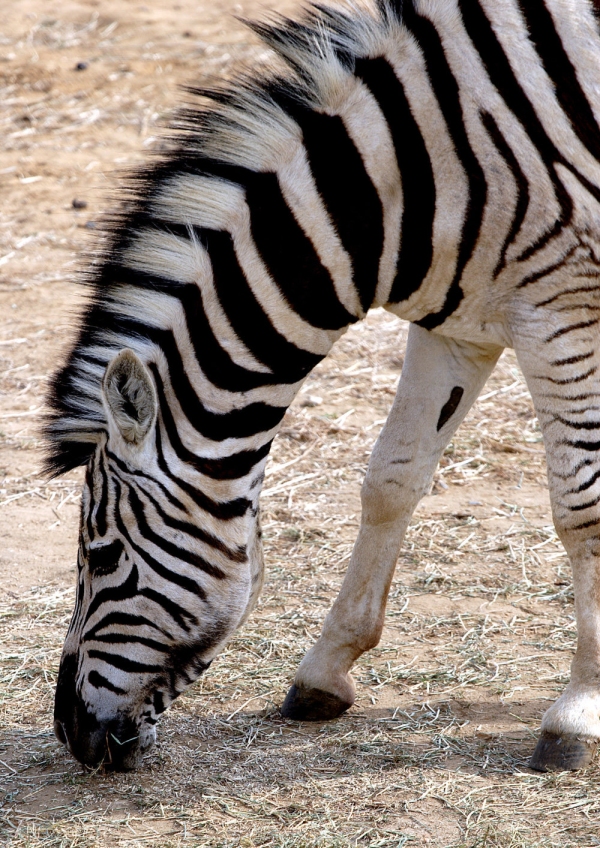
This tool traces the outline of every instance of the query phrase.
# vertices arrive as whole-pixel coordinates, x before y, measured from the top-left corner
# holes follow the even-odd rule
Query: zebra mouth
[[[136,731],[133,722],[119,719],[101,725],[92,719],[87,730],[80,722],[73,732],[67,730],[63,722],[55,719],[54,728],[56,737],[78,761],[88,768],[96,769],[101,767],[106,770],[125,771],[136,769],[140,764],[141,755],[152,747],[154,742],[153,733],[142,735]]]
[[[137,768],[142,754],[152,747],[155,737],[155,728],[149,724],[119,713],[105,720],[99,720],[76,693],[75,680],[76,659],[74,655],[68,655],[62,660],[56,692],[54,719],[54,731],[57,738],[79,762],[88,767],[125,771]]]

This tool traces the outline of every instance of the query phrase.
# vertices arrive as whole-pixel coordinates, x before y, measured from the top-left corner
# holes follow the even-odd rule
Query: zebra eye
[[[119,540],[116,540],[111,543],[100,547],[92,548],[88,549],[88,563],[91,576],[110,574],[116,570],[119,564],[120,557],[124,549],[123,543]]]

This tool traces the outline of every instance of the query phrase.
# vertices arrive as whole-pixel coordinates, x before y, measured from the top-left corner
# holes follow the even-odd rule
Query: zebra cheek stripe
[[[353,662],[380,641],[388,592],[403,537],[419,498],[428,490],[440,456],[484,386],[505,345],[512,344],[532,395],[546,447],[553,517],[573,567],[578,644],[567,689],[545,714],[531,767],[541,770],[577,769],[588,764],[600,737],[600,279],[600,35],[592,4],[582,0],[378,0],[375,9],[311,7],[303,19],[253,27],[287,67],[286,75],[245,77],[218,91],[197,90],[198,104],[179,114],[169,154],[139,172],[112,224],[108,246],[87,280],[92,295],[67,361],[52,380],[46,429],[49,472],[56,474],[86,464],[79,553],[77,601],[58,675],[55,734],[82,763],[132,768],[152,743],[159,714],[202,673],[250,611],[263,585],[258,498],[270,446],[300,385],[345,330],[377,305],[411,322],[402,376],[394,404],[372,454],[362,491],[362,522],[342,588],[324,623],[322,635],[302,661],[283,705],[283,715],[296,720],[335,719],[354,703]]]

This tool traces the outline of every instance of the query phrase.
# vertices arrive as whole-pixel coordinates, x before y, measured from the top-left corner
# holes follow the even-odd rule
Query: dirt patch
[[[53,686],[73,598],[80,472],[49,483],[38,475],[41,459],[37,425],[48,375],[57,364],[82,298],[74,282],[82,253],[93,249],[95,227],[122,175],[160,147],[160,128],[179,96],[176,84],[224,78],[243,62],[269,62],[268,54],[231,14],[257,16],[259,3],[57,2],[22,0],[4,9],[0,41],[0,91],[3,100],[0,241],[0,624],[2,639],[0,678],[0,839],[13,846],[245,846],[544,846],[599,845],[598,766],[576,775],[536,776],[526,768],[542,713],[565,685],[575,641],[570,572],[551,523],[540,433],[522,377],[511,354],[505,355],[477,405],[444,456],[433,487],[414,516],[392,591],[383,641],[357,664],[358,701],[346,717],[331,724],[303,726],[279,719],[277,711],[303,652],[314,641],[342,578],[359,522],[359,488],[373,443],[391,404],[402,363],[406,326],[378,311],[349,333],[311,376],[287,417],[270,462],[262,506],[268,574],[264,595],[250,621],[203,679],[178,701],[162,720],[158,746],[141,771],[131,775],[84,774],[54,739],[51,728]]]

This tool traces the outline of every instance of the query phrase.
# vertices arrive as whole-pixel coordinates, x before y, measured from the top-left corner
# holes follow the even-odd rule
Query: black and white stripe
[[[288,77],[239,81],[231,90],[196,92],[213,100],[210,107],[191,107],[180,115],[171,155],[144,171],[111,231],[109,247],[93,271],[91,301],[70,356],[54,379],[47,433],[53,474],[88,462],[83,508],[78,600],[65,651],[78,656],[77,693],[99,688],[125,700],[137,686],[148,723],[207,665],[249,607],[260,583],[258,523],[258,497],[267,454],[282,418],[304,378],[347,327],[378,304],[423,327],[465,341],[526,347],[527,332],[540,321],[548,327],[529,377],[549,448],[551,476],[558,480],[558,513],[564,512],[567,530],[598,528],[600,495],[599,287],[600,237],[589,221],[600,221],[600,37],[587,0],[382,0],[376,13],[341,8],[313,10],[302,23],[284,21],[255,29],[289,66]],[[156,423],[140,457],[116,448],[102,388],[107,366],[124,348],[133,352],[149,373],[157,403]],[[444,397],[439,417],[445,424],[461,399],[451,409]]]

